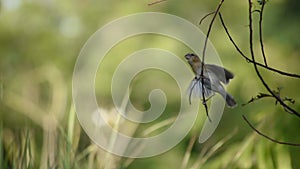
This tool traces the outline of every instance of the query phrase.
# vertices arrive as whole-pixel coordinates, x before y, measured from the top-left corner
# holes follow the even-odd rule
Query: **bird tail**
[[[235,100],[230,94],[226,93],[226,103],[228,107],[233,108],[237,106],[237,104]]]

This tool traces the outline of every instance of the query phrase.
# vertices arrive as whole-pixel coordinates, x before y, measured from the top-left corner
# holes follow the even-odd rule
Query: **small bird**
[[[203,77],[203,81],[204,85],[203,84],[205,98],[209,99],[211,97],[215,94],[215,92],[220,94],[226,101],[227,106],[231,108],[232,108],[238,105],[237,104],[234,98],[229,94],[226,91],[222,84],[228,84],[231,78],[232,80],[234,76],[234,74],[222,67],[216,65],[210,64],[204,64],[203,76],[201,76],[202,63],[200,59],[197,55],[192,53],[189,53],[185,55],[186,60],[187,60],[196,76],[195,77],[192,81],[192,82],[189,89],[190,90],[190,94],[196,95],[198,97],[202,98],[202,79]]]

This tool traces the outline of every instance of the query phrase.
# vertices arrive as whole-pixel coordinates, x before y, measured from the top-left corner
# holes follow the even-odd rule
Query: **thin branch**
[[[212,11],[214,12],[211,12],[207,14],[203,17],[201,19],[199,22],[199,25],[201,25],[204,20],[209,16],[215,13],[216,13],[216,11]]]
[[[280,144],[292,146],[300,146],[300,144],[296,143],[292,143],[279,141],[264,134],[254,127],[243,114],[242,116],[243,118],[252,130],[253,130],[258,134],[263,137],[275,143]]]
[[[259,13],[260,17],[259,20],[259,34],[260,42],[261,50],[263,58],[265,65],[265,66],[269,66],[267,64],[267,62],[264,49],[263,37],[262,32],[263,29],[262,28],[263,14],[265,3],[264,1],[266,0],[262,0],[262,4],[261,9]]]
[[[231,42],[242,57],[246,59],[246,61],[250,63],[254,63],[254,61],[249,58],[249,57],[244,54],[235,42],[230,34],[228,29],[222,17],[221,13],[219,13],[219,17],[222,25],[227,35]],[[261,67],[271,71],[275,72],[279,74],[284,75],[289,77],[300,78],[300,75],[286,72],[270,67],[257,62],[255,62],[255,64]]]
[[[217,14],[218,14],[221,7],[224,1],[225,0],[221,0],[215,11],[212,19],[209,26],[205,40],[203,50],[202,59],[202,63],[201,67],[202,66],[201,75],[203,78],[203,72],[205,60],[205,57],[207,46],[208,41],[211,30]]]
[[[259,100],[263,98],[268,98],[269,97],[273,98],[273,96],[269,94],[261,93],[260,92],[257,96],[253,97],[246,103],[242,104],[242,106],[245,106],[251,103]]]
[[[206,115],[211,123],[211,121],[212,121],[210,117],[208,112],[208,108],[207,103],[205,99],[206,99],[204,93],[204,91],[202,94],[203,100],[202,104],[204,105],[206,111]],[[202,91],[204,89],[204,85],[202,83]]]
[[[189,97],[189,102],[191,105],[191,100],[193,89],[194,89],[196,84],[199,83],[199,87],[200,85],[200,78],[195,77],[193,81],[191,82],[194,82],[190,90]],[[208,108],[206,102],[208,99],[209,101],[209,97],[207,100],[203,100],[203,104],[205,107],[206,112],[206,116],[207,116],[210,122],[212,121],[210,117],[208,112]],[[206,92],[205,91],[202,91],[202,94]],[[202,84],[201,86],[203,86]],[[203,90],[203,88],[201,89]]]
[[[257,96],[253,97],[246,103],[242,104],[242,106],[244,106],[256,101],[264,98],[271,98],[275,99],[274,98],[271,94],[261,93],[259,93]],[[296,103],[295,102],[295,100],[291,98],[286,97],[282,98],[281,96],[281,92],[282,88],[278,87],[277,90],[278,91],[272,91],[284,102],[288,102],[292,104]],[[278,102],[275,98],[276,102],[275,100],[275,104],[276,106]]]
[[[221,14],[222,13],[219,13],[219,17],[222,25],[228,37],[236,49],[240,54],[242,56],[246,59],[247,62],[251,62],[252,60],[247,57],[241,50],[237,45],[230,34],[228,29],[225,23]]]
[[[167,0],[158,0],[150,3],[148,3],[148,6],[150,6],[163,2]]]
[[[256,13],[254,12],[260,13],[260,10],[253,10],[252,13]]]
[[[271,98],[275,99],[274,98],[271,94],[262,93],[259,93],[257,96],[253,97],[246,103],[242,104],[242,106],[245,106],[256,101],[260,100],[264,98]],[[282,101],[291,103],[292,104],[296,103],[295,102],[295,100],[291,98],[285,97],[281,99]],[[279,104],[278,103],[277,99],[275,102],[275,105]],[[292,113],[290,112],[289,111],[285,109],[285,111],[287,111],[288,113]]]
[[[210,33],[214,22],[217,14],[218,14],[221,7],[224,1],[225,0],[221,0],[218,5],[215,11],[212,19],[209,25],[209,26],[205,40],[203,48],[202,60],[201,69],[201,73],[200,77],[204,77],[203,73],[204,73],[205,54],[206,54],[207,45]],[[202,103],[205,107],[206,110],[206,114],[208,114],[208,110],[206,101],[204,91],[204,78],[201,78],[202,86],[202,97],[203,103]]]
[[[281,100],[270,88],[262,76],[259,71],[256,63],[255,60],[253,45],[253,33],[252,18],[252,14],[251,10],[252,8],[252,4],[251,0],[248,0],[249,4],[249,10],[248,8],[249,16],[249,37],[250,51],[253,62],[254,68],[256,72],[257,75],[264,86],[268,91],[284,108],[293,114],[300,118],[300,114],[295,110],[290,107]]]

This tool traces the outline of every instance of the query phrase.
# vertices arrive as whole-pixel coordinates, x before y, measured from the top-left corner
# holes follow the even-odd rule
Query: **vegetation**
[[[143,168],[147,169],[184,168],[282,168],[300,168],[300,148],[296,146],[284,145],[273,142],[258,134],[250,127],[244,117],[258,130],[279,142],[300,143],[300,119],[278,103],[261,82],[251,62],[245,60],[230,41],[218,16],[217,15],[209,37],[217,50],[225,67],[235,73],[235,78],[227,88],[240,105],[234,109],[225,109],[222,120],[213,136],[203,144],[198,144],[197,139],[206,116],[204,107],[200,108],[196,124],[187,137],[171,150],[158,156],[142,159],[122,158],[108,153],[93,143],[81,128],[76,116],[72,101],[72,74],[76,59],[82,47],[89,37],[102,26],[117,18],[134,13],[151,11],[168,13],[187,19],[206,32],[213,16],[209,16],[198,25],[201,18],[210,12],[215,11],[220,1],[163,1],[156,3],[149,1],[114,1],[102,0],[73,1],[1,0],[0,17],[0,157],[0,168],[18,169],[53,168],[65,169],[82,168],[88,169],[101,168]],[[264,50],[267,59],[262,58],[259,28],[260,12],[253,12],[253,52],[258,62],[281,71],[300,74],[299,59],[300,54],[299,15],[300,2],[293,0],[270,0],[264,6],[262,29]],[[176,53],[184,62],[184,56],[190,49],[174,39],[155,35],[141,35],[124,40],[111,49],[98,71],[96,82],[96,91],[97,99],[101,100],[102,109],[110,116],[113,105],[110,93],[111,78],[117,65],[126,57],[135,51],[146,48],[158,48]],[[161,88],[166,94],[168,104],[165,111],[152,129],[150,125],[131,126],[134,133],[140,136],[158,133],[170,124],[179,109],[178,88],[174,80],[169,76],[156,70],[148,70],[139,74],[132,84],[131,100],[136,107],[143,110],[149,108],[148,95],[153,88]],[[220,11],[231,36],[246,56],[252,56],[249,47],[249,1],[226,1],[222,4]],[[296,111],[300,111],[299,78],[286,76],[258,67],[258,69],[270,88],[277,91],[286,104]],[[253,11],[261,9],[261,3],[253,2]],[[160,84],[150,83],[159,80]]]

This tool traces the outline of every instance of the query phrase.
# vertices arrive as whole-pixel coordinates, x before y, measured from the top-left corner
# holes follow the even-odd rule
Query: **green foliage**
[[[106,23],[119,17],[137,12],[154,11],[163,12],[177,15],[197,24],[202,16],[214,9],[218,2],[213,1],[168,1],[151,6],[147,6],[148,1],[114,1],[102,0],[72,1],[2,0],[0,14],[0,151],[0,168],[18,169],[23,168],[29,169],[42,168],[76,169],[113,168],[164,168],[168,167],[203,168],[300,168],[300,152],[299,148],[278,145],[266,140],[254,133],[241,118],[241,114],[247,114],[256,126],[265,133],[280,140],[300,143],[299,127],[299,119],[283,111],[281,107],[274,105],[274,100],[262,99],[243,107],[239,106],[235,109],[226,109],[220,125],[212,138],[200,146],[196,140],[189,141],[198,137],[205,116],[203,109],[199,111],[198,121],[188,137],[172,150],[160,156],[146,159],[128,159],[114,156],[99,148],[84,134],[76,118],[72,103],[71,90],[72,73],[76,58],[85,42],[95,31]],[[265,47],[268,58],[268,64],[283,70],[296,73],[300,73],[299,60],[299,10],[295,10],[296,1],[269,1],[266,5],[264,16]],[[102,74],[97,74],[96,87],[97,98],[101,99],[108,113],[112,105],[110,91],[111,77],[117,65],[127,56],[135,51],[149,47],[164,49],[171,51],[182,57],[191,50],[178,41],[164,37],[148,35],[144,35],[131,38],[121,42],[112,49],[98,70]],[[149,108],[148,95],[153,88],[161,88],[167,92],[168,104],[163,116],[156,125],[150,127],[146,125],[136,126],[129,124],[132,130],[139,136],[154,135],[162,131],[172,123],[180,105],[178,88],[171,77],[163,73],[151,70],[140,73],[132,84],[132,92],[130,97],[134,105],[141,109]],[[211,36],[211,40],[218,51],[224,65],[236,75],[228,89],[237,99],[240,105],[246,102],[257,94],[266,92],[256,77],[251,65],[240,57],[228,40],[220,24],[215,24]],[[236,40],[244,51],[248,51],[247,16],[245,12],[247,7],[247,1],[226,1],[221,12]],[[300,98],[300,82],[262,70],[264,76],[274,89],[280,86],[285,87],[281,94],[295,100],[294,106],[296,110],[300,110],[299,102]],[[200,28],[206,31],[208,22],[203,22]],[[284,17],[280,9],[284,9]],[[152,83],[160,80],[160,84]],[[258,42],[254,47],[259,48]],[[189,144],[192,148],[188,149]]]

